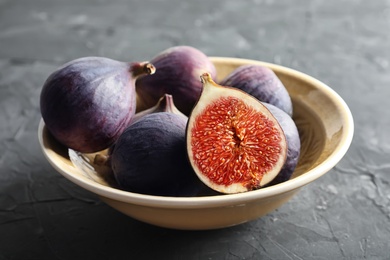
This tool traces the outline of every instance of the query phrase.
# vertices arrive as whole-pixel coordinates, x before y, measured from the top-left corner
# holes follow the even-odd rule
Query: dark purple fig
[[[216,76],[216,70],[213,64],[205,54],[198,49],[188,46],[177,46],[168,49],[158,54],[151,62],[156,68],[156,73],[152,76],[138,79],[136,83],[136,90],[138,95],[137,106],[140,111],[155,105],[162,95],[166,93],[172,95],[174,99],[174,103],[181,112],[188,116],[199,97],[203,86],[199,80],[199,76],[204,72],[209,72],[213,78]]]
[[[186,122],[189,118],[179,111],[174,105],[172,96],[168,94],[163,95],[160,99],[156,105],[150,108],[137,113],[133,117],[131,121],[131,125],[137,121],[141,118],[149,114],[162,112],[166,112],[175,114],[182,117]],[[111,166],[111,156],[115,146],[115,143],[107,149],[106,153],[100,153],[95,155],[93,164],[97,166],[104,170],[103,176],[107,177],[112,177],[110,179],[114,179],[114,175]]]
[[[185,118],[187,121],[188,117],[178,110],[173,101],[173,99],[172,95],[166,94],[160,98],[156,105],[152,107],[142,111],[135,114],[132,120],[133,123],[142,117],[148,114],[160,112],[167,112],[177,114]]]
[[[188,120],[188,117],[186,116],[177,109],[173,102],[173,99],[171,95],[167,94],[160,98],[160,99],[156,105],[150,108],[137,113],[134,115],[131,121],[131,124],[136,122],[137,121],[141,118],[149,114],[161,112],[166,112],[176,114],[182,117],[183,117],[184,120]],[[106,155],[102,154],[97,154],[95,158],[94,163],[100,165],[108,165],[109,163],[109,158],[111,155],[115,145],[115,142],[108,150]]]
[[[240,89],[253,96],[259,100],[273,105],[283,110],[290,116],[292,116],[292,102],[289,93],[283,84],[274,72],[269,68],[259,65],[243,65],[234,70],[234,71],[222,80],[221,85],[233,87]]]
[[[133,192],[152,195],[169,196],[194,196],[198,193],[201,186],[200,181],[192,170],[186,156],[185,130],[187,121],[186,119],[176,114],[165,112],[159,112],[146,115],[127,128],[118,139],[111,154],[111,166],[118,184],[121,189]]]
[[[135,112],[136,107],[135,80],[142,75],[153,74],[156,68],[150,63],[127,63],[100,57],[85,57],[68,62],[50,75],[43,86],[40,98],[40,107],[42,116],[47,128],[58,141],[67,147],[80,152],[89,153],[98,151],[109,147],[118,137],[128,125]]]
[[[273,180],[269,185],[273,185],[289,180],[295,169],[298,163],[300,152],[301,145],[299,133],[295,123],[291,117],[286,113],[280,109],[270,104],[262,103],[265,105],[278,121],[284,132],[286,139],[288,147],[286,161],[283,167],[278,175]]]

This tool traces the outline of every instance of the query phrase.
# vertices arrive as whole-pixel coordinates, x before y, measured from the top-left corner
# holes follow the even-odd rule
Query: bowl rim
[[[43,134],[43,130],[45,125],[43,119],[40,120],[38,130],[38,138],[40,146],[44,155],[53,168],[69,180],[78,185],[100,196],[119,201],[143,206],[163,208],[184,208],[191,209],[230,206],[249,203],[256,200],[269,198],[297,190],[317,179],[333,168],[339,162],[349,149],[353,138],[354,130],[354,124],[352,114],[346,102],[331,88],[322,82],[302,72],[283,66],[266,62],[248,59],[213,56],[209,58],[214,62],[221,62],[238,64],[247,64],[248,62],[266,66],[276,71],[281,72],[290,76],[294,75],[325,92],[337,105],[344,123],[341,139],[331,154],[323,162],[301,175],[282,183],[256,190],[242,193],[210,196],[194,197],[171,197],[140,194],[121,190],[98,183],[84,176],[73,173],[67,169],[63,169],[55,162],[54,157],[55,152],[44,145]]]

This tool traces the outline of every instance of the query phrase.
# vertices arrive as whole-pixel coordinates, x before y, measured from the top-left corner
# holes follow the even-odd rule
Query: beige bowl
[[[97,194],[105,203],[127,215],[144,222],[163,227],[192,230],[213,229],[231,226],[253,220],[271,212],[285,203],[304,186],[321,177],[339,162],[348,150],[352,140],[354,128],[352,115],[347,105],[338,94],[325,84],[303,73],[277,65],[251,60],[233,58],[211,57],[217,69],[219,80],[224,77],[238,66],[246,64],[260,64],[271,68],[278,76],[285,85],[289,92],[293,101],[294,119],[298,127],[301,137],[301,156],[297,167],[291,179],[286,182],[254,191],[239,194],[184,198],[143,195],[124,191],[112,187],[104,179],[97,175],[95,170],[88,162],[90,155],[80,156],[57,143],[51,136],[41,120],[38,132],[39,140],[44,154],[52,166],[60,173],[71,181],[85,189]]]

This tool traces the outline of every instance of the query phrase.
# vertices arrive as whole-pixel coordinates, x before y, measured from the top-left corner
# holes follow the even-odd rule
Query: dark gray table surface
[[[178,0],[152,1],[101,0],[97,1],[21,0],[0,0],[0,259],[237,259],[390,259],[390,119],[390,1],[317,0],[311,1],[296,0],[208,1],[182,1]],[[54,170],[44,158],[38,145],[37,129],[40,118],[39,97],[43,82],[54,69],[67,61],[84,56],[102,56],[125,61],[147,60],[162,50],[174,45],[191,45],[211,56],[227,56],[262,60],[294,68],[317,78],[332,87],[349,105],[355,119],[355,133],[352,145],[343,160],[325,176],[305,187],[289,202],[271,214],[254,221],[226,229],[207,231],[178,231],[150,226],[127,217],[103,203],[94,195],[71,183]]]

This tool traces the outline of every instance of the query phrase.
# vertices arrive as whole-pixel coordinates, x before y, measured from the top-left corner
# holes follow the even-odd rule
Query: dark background
[[[317,0],[311,1],[296,0],[208,1],[182,1],[178,0],[152,1],[101,0],[97,1],[21,0],[0,0],[0,259],[258,259],[390,259],[390,138],[388,132],[390,124],[390,1]],[[43,157],[37,141],[37,129],[40,118],[39,97],[42,84],[51,72],[67,61],[84,56],[103,56],[124,61],[137,61],[150,59],[159,52],[174,45],[191,45],[211,56],[226,56],[262,60],[294,68],[317,78],[332,87],[349,105],[355,119],[355,136],[350,149],[342,161],[325,176],[305,187],[289,202],[274,212],[260,219],[239,226],[213,231],[178,231],[160,228],[141,223],[117,212],[98,200],[96,196],[72,184],[53,169]]]

